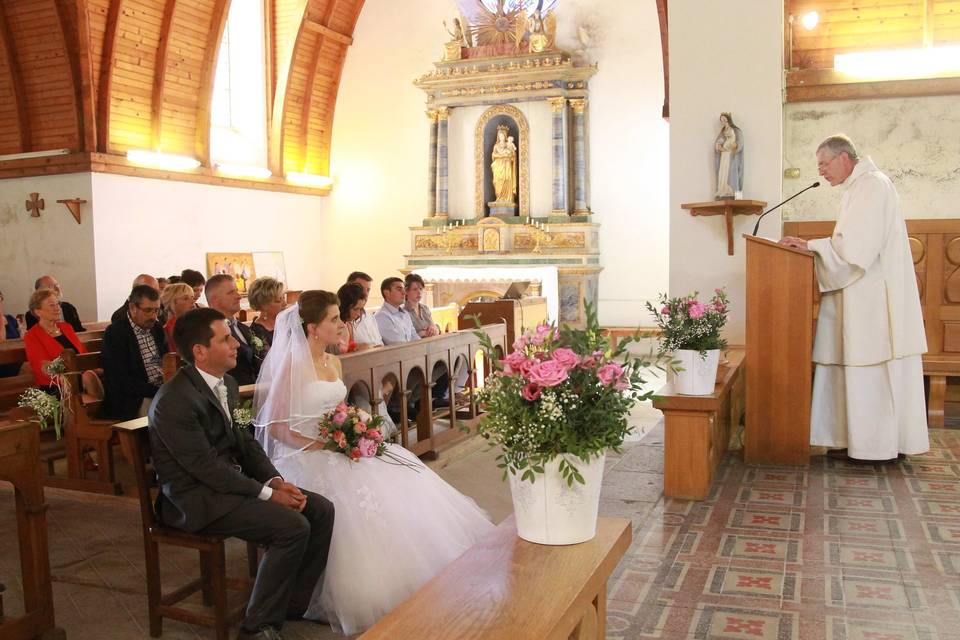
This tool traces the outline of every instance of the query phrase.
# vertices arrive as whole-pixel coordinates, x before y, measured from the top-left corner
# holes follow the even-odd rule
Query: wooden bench
[[[154,509],[156,478],[150,463],[150,451],[147,417],[113,425],[125,455],[133,469],[140,509],[145,558],[148,604],[149,632],[151,637],[159,637],[162,633],[162,618],[170,618],[191,624],[214,627],[217,640],[228,640],[230,626],[243,616],[252,584],[258,570],[258,550],[254,543],[247,542],[247,568],[250,580],[227,579],[224,541],[228,536],[184,532],[161,524]],[[198,551],[200,556],[200,577],[165,594],[162,589],[159,550],[161,544],[189,548]],[[199,591],[202,595],[203,608],[181,602]],[[241,596],[231,606],[228,596],[228,590],[239,592]]]
[[[20,366],[20,375],[0,378],[0,412],[8,411],[17,406],[17,402],[20,396],[26,389],[35,385],[35,379],[27,361],[26,352],[22,338],[0,343],[0,365],[16,364]],[[76,335],[89,351],[99,351],[102,344],[103,330],[82,332]]]
[[[15,490],[16,517],[20,554],[21,579],[25,612],[21,616],[5,619],[0,606],[0,638],[7,640],[24,640],[41,637],[49,639],[65,637],[63,631],[55,628],[53,599],[46,520],[47,505],[44,496],[40,468],[36,463],[39,444],[39,426],[29,421],[0,426],[0,480],[11,482]]]
[[[725,455],[732,430],[739,424],[745,409],[744,390],[745,386],[744,365],[745,352],[741,349],[731,349],[725,355],[729,364],[719,370],[714,393],[706,396],[687,396],[676,394],[671,383],[660,389],[653,400],[653,406],[664,413],[665,431],[664,454],[664,496],[699,500],[707,497],[717,468]]]
[[[607,580],[629,547],[632,537],[630,521],[617,518],[599,518],[596,537],[581,544],[562,546],[538,545],[519,539],[512,515],[361,636],[361,640],[394,640],[412,638],[419,640],[596,640],[605,638],[606,598]]]

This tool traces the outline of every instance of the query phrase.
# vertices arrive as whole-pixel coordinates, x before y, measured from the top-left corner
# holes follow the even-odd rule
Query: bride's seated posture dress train
[[[337,357],[324,353],[327,346],[336,342],[340,320],[336,296],[327,292],[311,291],[301,294],[299,303],[283,311],[277,318],[274,341],[261,370],[255,397],[257,437],[286,481],[324,496],[335,504],[334,531],[326,573],[317,586],[305,618],[326,621],[340,633],[353,634],[367,629],[495,527],[472,499],[454,489],[400,445],[387,444],[390,456],[351,460],[342,453],[324,450],[317,442],[319,419],[345,400],[347,394]]]

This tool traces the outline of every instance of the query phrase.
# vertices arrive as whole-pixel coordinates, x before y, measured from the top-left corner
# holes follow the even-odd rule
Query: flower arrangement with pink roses
[[[584,463],[610,448],[618,451],[630,429],[627,418],[633,404],[652,397],[652,391],[642,392],[643,372],[652,366],[660,366],[660,358],[649,357],[637,358],[628,353],[627,346],[642,337],[639,333],[618,342],[617,348],[612,350],[608,339],[601,331],[594,308],[586,303],[586,327],[582,329],[541,324],[527,331],[514,342],[512,353],[498,360],[491,340],[480,328],[475,332],[482,342],[493,371],[479,395],[485,414],[478,426],[478,433],[492,444],[501,446],[498,464],[504,475],[521,473],[521,480],[535,481],[537,474],[544,473],[544,464],[560,455],[560,472],[568,485],[585,482],[577,467],[578,459]]]
[[[726,342],[721,336],[721,330],[726,324],[729,306],[729,301],[724,288],[716,288],[713,297],[706,303],[698,301],[698,291],[683,297],[668,298],[666,294],[661,294],[658,308],[648,301],[646,305],[653,316],[661,332],[660,341],[660,354],[665,355],[680,350],[698,351],[703,358],[707,350],[726,349]]]
[[[364,411],[341,402],[336,408],[323,416],[319,423],[319,439],[323,444],[324,449],[341,453],[357,462],[362,458],[370,458],[383,455],[386,447],[380,428],[384,419],[380,416],[372,416]]]

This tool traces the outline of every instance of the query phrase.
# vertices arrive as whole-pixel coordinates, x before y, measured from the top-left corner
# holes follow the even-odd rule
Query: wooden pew
[[[422,640],[603,640],[605,633],[607,580],[629,547],[632,535],[630,521],[617,518],[599,518],[596,537],[581,544],[562,546],[538,545],[519,539],[512,515],[361,636],[361,640],[391,640],[410,638]]]
[[[117,421],[110,419],[104,420],[97,417],[100,401],[86,401],[81,391],[81,376],[84,371],[98,369],[102,367],[100,351],[78,354],[71,349],[65,349],[62,354],[67,373],[63,377],[65,413],[64,418],[63,438],[66,444],[67,476],[46,475],[43,480],[47,486],[100,493],[119,495],[123,492],[120,483],[116,481],[112,447],[117,441],[111,426]],[[98,458],[98,467],[95,478],[88,478],[84,466],[85,451],[89,448],[95,450]]]
[[[20,375],[0,379],[0,412],[8,411],[16,406],[19,397],[25,389],[35,385],[35,381],[32,371],[28,366],[25,348],[21,338],[0,343],[0,365],[13,364],[18,364],[22,367]],[[82,332],[76,335],[89,351],[99,351],[102,343],[103,330]]]
[[[19,422],[0,427],[0,480],[10,482],[14,485],[21,572],[25,611],[22,616],[6,619],[0,616],[0,636],[6,640],[25,640],[35,638],[65,638],[63,631],[55,627],[46,520],[47,505],[44,498],[40,468],[36,461],[39,451],[39,427],[33,422]]]
[[[700,500],[707,497],[716,471],[726,452],[731,433],[739,424],[745,410],[745,398],[744,349],[730,349],[725,355],[729,363],[718,371],[714,393],[706,396],[688,396],[676,394],[671,384],[661,388],[653,399],[653,406],[664,413],[665,430],[664,453],[664,495],[668,497]]]

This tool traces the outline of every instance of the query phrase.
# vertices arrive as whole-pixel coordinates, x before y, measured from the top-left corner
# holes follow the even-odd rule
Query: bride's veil
[[[286,436],[288,432],[295,432],[311,440],[318,436],[320,416],[305,411],[304,402],[309,396],[310,385],[318,380],[309,346],[303,329],[298,304],[294,304],[284,310],[277,316],[272,344],[263,363],[257,380],[254,398],[254,423],[257,440],[272,461],[302,451],[304,447],[291,442]]]

